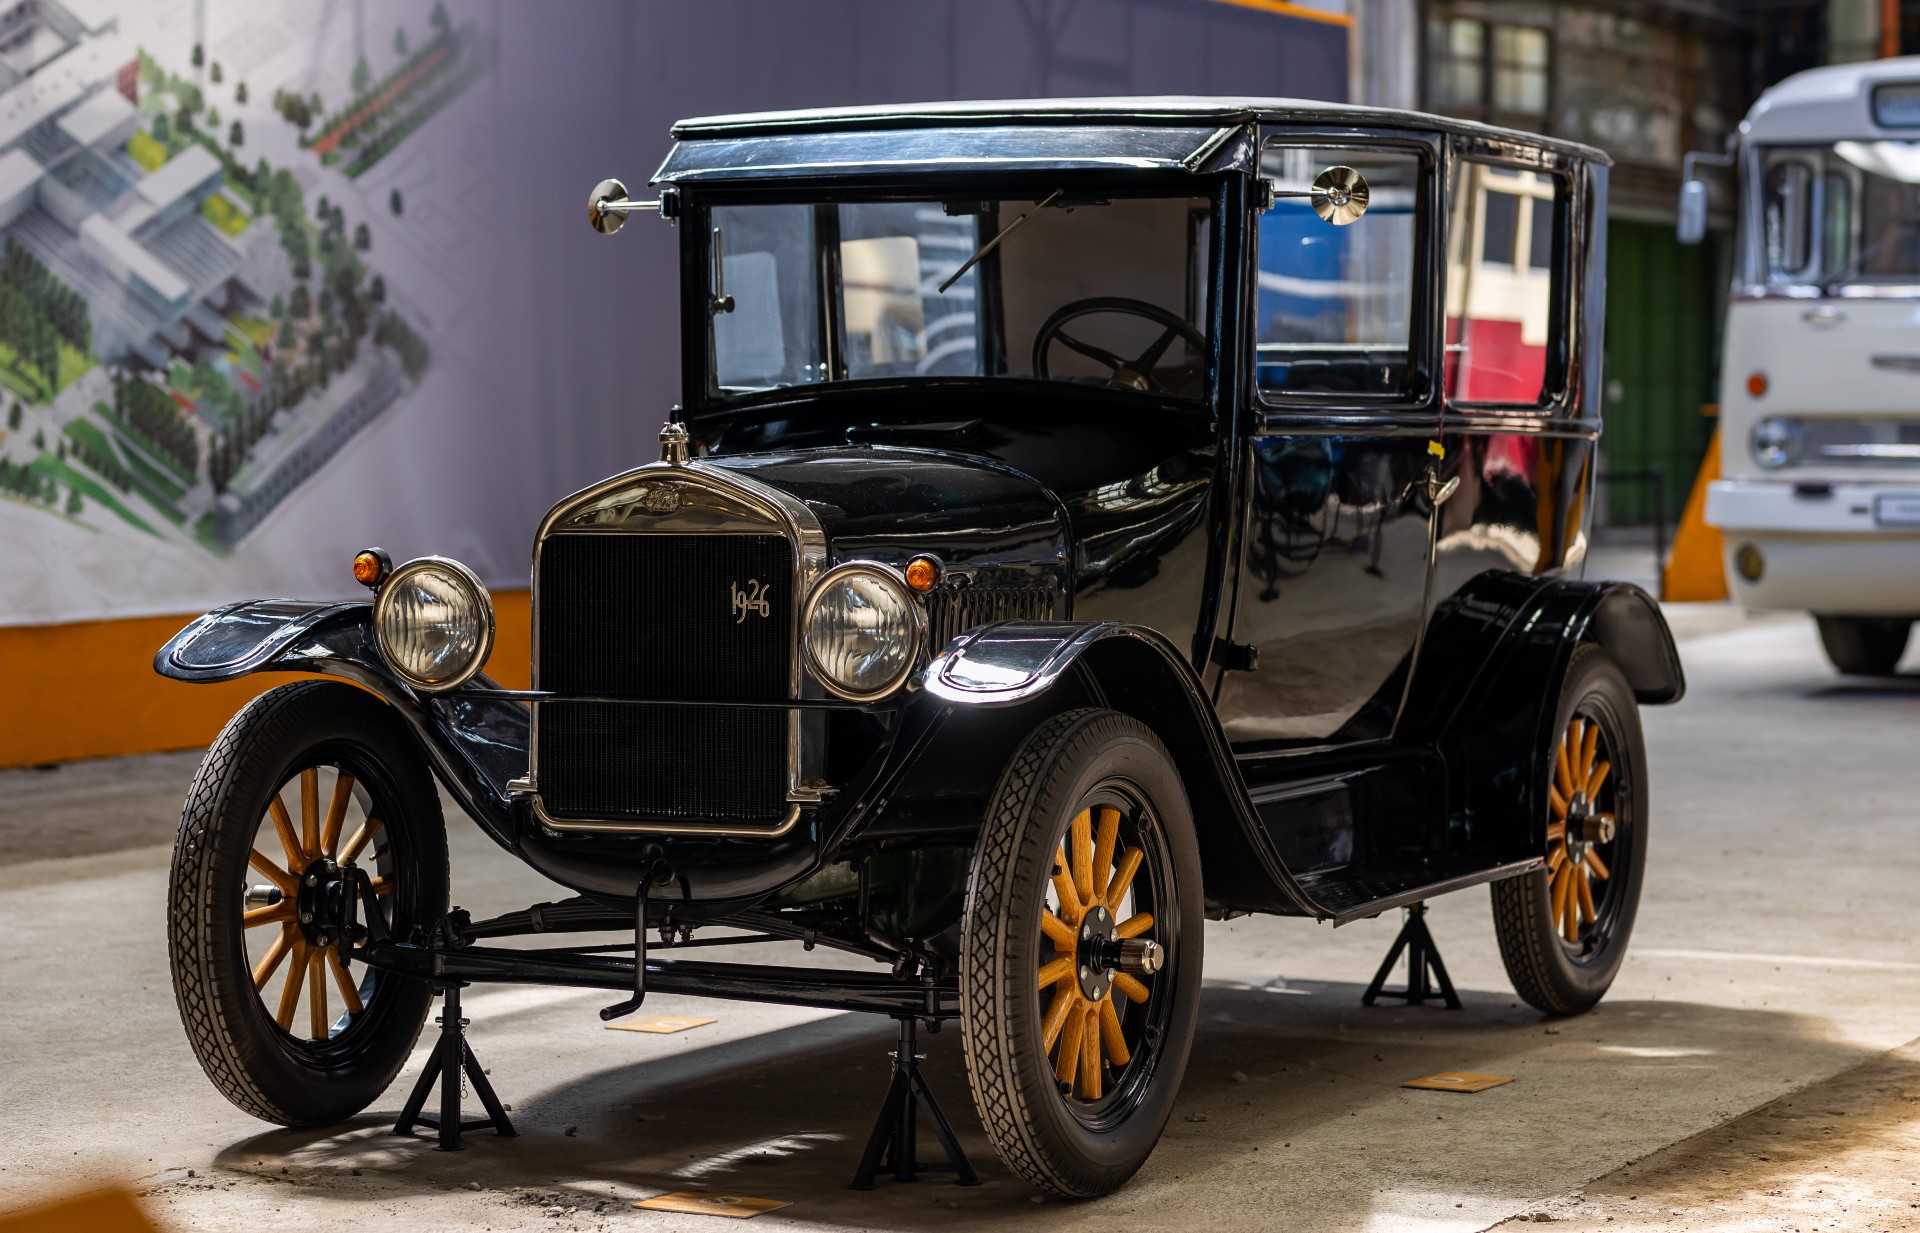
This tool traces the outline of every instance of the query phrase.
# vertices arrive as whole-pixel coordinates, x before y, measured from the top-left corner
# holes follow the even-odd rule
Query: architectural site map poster
[[[483,537],[461,535],[457,473],[473,465],[475,440],[492,438],[487,469],[511,458],[522,443],[450,408],[486,411],[490,400],[463,373],[456,343],[482,271],[468,252],[480,235],[446,201],[486,195],[479,161],[460,163],[471,130],[461,124],[498,57],[497,34],[473,6],[202,1],[30,0],[0,16],[0,579],[0,622],[20,623],[187,610],[255,593],[341,593],[342,552],[403,526],[445,532],[449,551],[481,549],[479,565],[504,581]],[[445,519],[413,503],[450,500]]]
[[[545,508],[574,489],[648,460],[679,391],[675,230],[645,215],[610,239],[587,227],[586,198],[596,181],[615,175],[640,192],[666,152],[674,118],[715,112],[920,99],[1163,92],[1340,95],[1345,32],[1223,4],[1161,0],[840,0],[819,6],[712,0],[699,6],[586,0],[564,6],[475,0],[24,0],[0,6],[0,626],[190,612],[257,596],[351,597],[350,556],[365,546],[463,559],[493,588],[527,586],[531,534]]]

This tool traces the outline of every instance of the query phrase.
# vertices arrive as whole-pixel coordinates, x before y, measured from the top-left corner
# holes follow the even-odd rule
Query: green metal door
[[[1719,305],[1725,287],[1717,259],[1719,236],[1695,248],[1679,245],[1672,225],[1609,219],[1603,465],[1608,473],[1642,473],[1659,466],[1665,473],[1667,520],[1677,520],[1711,435],[1713,421],[1702,414],[1702,405],[1714,402],[1717,364]],[[1608,522],[1617,525],[1647,525],[1653,518],[1652,488],[1646,483],[1620,481],[1601,487]]]

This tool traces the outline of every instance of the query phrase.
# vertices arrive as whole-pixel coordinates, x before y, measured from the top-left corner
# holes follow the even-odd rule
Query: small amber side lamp
[[[938,583],[943,572],[941,562],[935,557],[924,554],[915,557],[907,564],[904,575],[908,586],[916,593],[924,593],[933,589]]]
[[[383,549],[375,547],[361,550],[353,559],[352,572],[356,581],[370,589],[377,589],[392,571],[392,563],[389,554]]]
[[[1748,376],[1746,383],[1746,389],[1750,396],[1755,399],[1761,398],[1768,392],[1769,382],[1765,372],[1755,371]]]

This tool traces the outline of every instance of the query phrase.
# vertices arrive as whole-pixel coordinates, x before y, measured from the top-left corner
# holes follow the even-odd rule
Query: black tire
[[[425,982],[361,968],[357,985],[343,961],[337,974],[327,970],[335,949],[317,945],[313,929],[286,917],[268,954],[282,955],[268,975],[293,984],[293,1009],[305,998],[316,1032],[305,1038],[282,1026],[256,989],[247,951],[246,884],[291,870],[297,887],[302,871],[292,850],[272,875],[248,864],[282,788],[295,787],[306,812],[326,767],[331,769],[340,814],[330,824],[357,816],[359,825],[329,849],[346,853],[365,831],[362,863],[383,880],[382,900],[397,937],[412,937],[446,912],[448,868],[444,823],[431,773],[411,732],[389,706],[355,687],[333,682],[304,682],[277,687],[255,698],[227,724],[206,755],[190,786],[170,874],[168,919],[170,960],[176,999],[190,1043],[210,1080],[240,1109],[266,1121],[297,1127],[329,1125],[359,1113],[386,1089],[407,1059],[429,1010],[430,988]],[[330,1018],[329,978],[343,1003],[351,986],[362,1007]],[[296,967],[308,973],[317,985],[297,981]],[[283,899],[290,918],[299,901]]]
[[[1581,1014],[1599,1002],[1615,979],[1625,955],[1639,901],[1647,841],[1647,784],[1645,749],[1637,702],[1619,666],[1599,646],[1585,645],[1576,649],[1564,681],[1557,712],[1556,749],[1575,732],[1574,723],[1597,725],[1598,733],[1591,757],[1596,768],[1603,757],[1610,766],[1591,803],[1593,814],[1612,816],[1614,833],[1606,842],[1567,842],[1565,821],[1556,840],[1554,806],[1548,824],[1550,867],[1492,885],[1493,916],[1503,961],[1516,991],[1526,1002],[1550,1016]],[[1569,879],[1565,916],[1555,906],[1562,866],[1586,884],[1583,897]],[[1577,809],[1587,815],[1585,792]]]
[[[1883,618],[1815,616],[1822,646],[1829,660],[1838,671],[1845,675],[1885,676],[1893,674],[1904,655],[1909,638],[1912,621],[1905,618]]]
[[[962,1029],[970,1087],[982,1122],[1003,1162],[1026,1181],[1063,1196],[1083,1198],[1108,1194],[1132,1176],[1150,1155],[1170,1118],[1193,1041],[1201,980],[1203,903],[1193,819],[1182,781],[1163,745],[1144,724],[1113,711],[1082,710],[1047,719],[1030,735],[1007,765],[989,804],[969,881],[962,931],[960,974]],[[1094,981],[1112,979],[1103,998],[1088,994],[1085,971],[1045,987],[1038,983],[1043,962],[1085,967],[1084,947],[1047,898],[1059,899],[1055,854],[1101,849],[1104,842],[1113,875],[1092,874],[1095,893],[1079,921],[1083,940],[1090,925],[1107,928],[1109,949],[1128,936],[1159,943],[1164,966],[1138,979],[1093,965]],[[1084,1052],[1071,1044],[1073,1009],[1083,1009],[1082,1028],[1097,1033]],[[1058,1011],[1066,1026],[1049,1042],[1042,1016]],[[1109,1008],[1126,1056],[1113,1049],[1103,1024]],[[1136,924],[1142,915],[1153,922],[1131,936],[1114,924]],[[1131,881],[1122,877],[1136,847],[1141,854]],[[1067,939],[1042,931],[1043,914]],[[1116,839],[1103,842],[1110,810]]]

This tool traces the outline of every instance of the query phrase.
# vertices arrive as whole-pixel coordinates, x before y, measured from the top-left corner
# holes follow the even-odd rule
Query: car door
[[[1431,540],[1430,494],[1441,421],[1434,362],[1438,351],[1433,217],[1437,202],[1438,143],[1400,135],[1373,144],[1321,140],[1282,129],[1263,133],[1260,168],[1281,195],[1257,223],[1252,352],[1257,376],[1240,480],[1242,525],[1230,635],[1216,644],[1215,662],[1223,667],[1215,702],[1229,738],[1242,755],[1386,738],[1400,712],[1426,609]],[[1370,185],[1370,208],[1348,226],[1320,219],[1305,191],[1320,170],[1335,165],[1357,168]]]
[[[1574,272],[1588,248],[1580,179],[1587,169],[1545,151],[1477,138],[1458,138],[1448,172],[1443,474],[1453,493],[1438,512],[1430,610],[1437,613],[1490,569],[1538,577],[1578,563],[1584,554],[1583,515],[1589,504],[1595,425],[1579,416],[1574,377],[1581,353],[1569,322],[1577,320]]]

